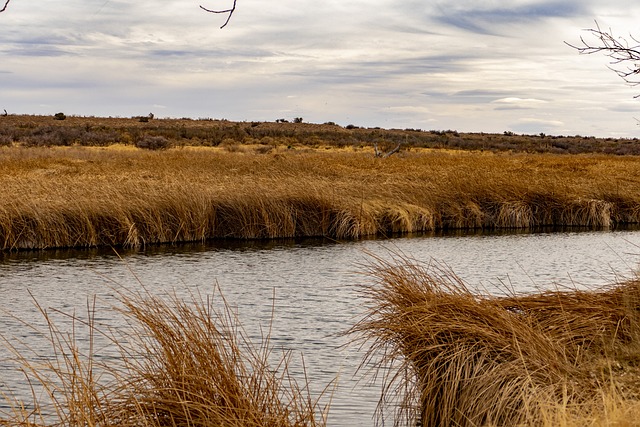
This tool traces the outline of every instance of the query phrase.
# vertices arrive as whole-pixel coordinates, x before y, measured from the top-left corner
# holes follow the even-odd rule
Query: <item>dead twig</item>
[[[0,9],[0,13],[5,11],[7,8],[11,0],[6,0],[6,1],[2,9]]]
[[[394,148],[386,152],[381,152],[378,147],[378,146],[377,142],[373,144],[374,150],[374,154],[376,158],[386,158],[396,153],[400,150],[402,143],[398,143],[398,145]]]
[[[226,20],[222,26],[220,27],[221,29],[227,26],[236,8],[236,4],[237,0],[234,0],[233,5],[230,9],[222,10],[213,10],[206,8],[201,5],[200,4],[200,8],[207,12],[212,13],[220,14],[224,13],[228,13],[227,19]]]
[[[586,30],[599,40],[599,44],[592,44],[585,41],[583,37],[580,37],[581,45],[575,45],[565,42],[569,46],[575,49],[581,54],[592,54],[601,52],[612,59],[611,66],[608,67],[622,78],[626,82],[631,85],[640,85],[640,79],[634,77],[640,74],[640,40],[630,36],[630,41],[636,45],[630,45],[628,40],[622,37],[615,37],[610,29],[607,31],[602,30],[596,20],[596,28]],[[615,67],[623,63],[630,63],[633,65],[623,68]],[[636,98],[640,96],[636,94]]]

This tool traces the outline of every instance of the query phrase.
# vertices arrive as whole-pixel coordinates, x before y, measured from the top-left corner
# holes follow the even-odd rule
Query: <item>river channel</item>
[[[33,304],[33,299],[43,306],[69,313],[86,313],[87,300],[97,295],[98,317],[108,323],[115,286],[136,290],[142,285],[155,295],[177,294],[186,297],[192,294],[210,295],[218,285],[251,337],[259,336],[260,327],[267,328],[274,312],[272,329],[273,345],[292,351],[293,369],[301,371],[300,355],[304,354],[304,365],[314,393],[318,393],[331,381],[337,379],[337,387],[333,390],[328,426],[371,426],[381,386],[358,370],[363,354],[362,350],[348,345],[349,338],[343,335],[363,313],[366,302],[360,291],[371,279],[363,273],[375,255],[387,260],[400,255],[422,262],[437,262],[448,267],[473,288],[496,293],[506,286],[518,292],[528,292],[562,286],[583,288],[610,284],[633,276],[640,262],[640,231],[580,232],[437,235],[339,243],[324,241],[282,242],[215,245],[207,244],[159,247],[116,254],[111,250],[53,251],[0,254],[0,325],[3,336],[9,340],[20,339],[46,354],[46,343],[12,316],[17,317],[35,326],[44,323]],[[0,386],[3,392],[12,391],[31,400],[24,377],[10,364],[8,352],[0,347]]]

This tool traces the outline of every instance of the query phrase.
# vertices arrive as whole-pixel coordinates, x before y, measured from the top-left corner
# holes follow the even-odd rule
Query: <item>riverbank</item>
[[[368,315],[351,330],[370,345],[367,363],[378,367],[378,374],[384,377],[380,405],[396,414],[396,425],[450,426],[521,425],[531,426],[636,425],[640,410],[639,393],[640,367],[639,326],[640,282],[636,279],[598,290],[550,290],[532,294],[516,294],[505,286],[505,296],[481,295],[470,290],[465,283],[449,270],[441,266],[400,259],[392,261],[379,260],[370,270],[374,283],[363,292],[369,301]]]
[[[372,147],[338,148],[251,144],[232,144],[219,147],[181,147],[154,151],[118,144],[105,147],[27,147],[16,145],[0,148],[0,178],[4,186],[0,196],[0,240],[3,250],[109,246],[135,247],[152,244],[223,239],[265,239],[322,236],[337,239],[356,239],[365,236],[456,229],[529,229],[542,226],[603,228],[640,223],[640,163],[636,156],[570,155],[407,148],[388,158],[375,158]]]

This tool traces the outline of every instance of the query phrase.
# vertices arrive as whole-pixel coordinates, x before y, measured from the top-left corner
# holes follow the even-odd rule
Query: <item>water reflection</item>
[[[633,275],[640,258],[640,233],[636,231],[609,231],[517,234],[473,233],[422,236],[340,243],[326,240],[279,241],[242,243],[230,242],[153,247],[116,253],[112,250],[50,251],[3,254],[0,263],[0,300],[3,308],[38,326],[44,326],[31,301],[32,297],[45,306],[69,312],[86,312],[87,299],[97,294],[99,322],[119,322],[109,309],[116,302],[115,292],[118,288],[137,289],[143,286],[151,293],[160,295],[174,292],[181,296],[212,293],[217,283],[249,332],[256,339],[275,313],[272,336],[275,344],[294,351],[294,368],[301,372],[303,368],[296,355],[304,354],[308,375],[317,393],[338,375],[340,384],[333,397],[330,426],[367,426],[372,424],[372,418],[379,395],[379,385],[367,385],[356,372],[363,353],[345,345],[348,340],[343,334],[362,313],[365,302],[359,293],[360,285],[369,281],[361,270],[375,255],[386,259],[398,254],[425,262],[433,259],[445,263],[464,280],[478,289],[498,292],[506,286],[525,293],[540,287],[568,285],[578,287],[602,285]],[[4,335],[23,337],[46,355],[47,347],[4,312],[0,312]],[[20,384],[23,379],[14,371],[5,368],[7,355],[0,350],[0,382]]]

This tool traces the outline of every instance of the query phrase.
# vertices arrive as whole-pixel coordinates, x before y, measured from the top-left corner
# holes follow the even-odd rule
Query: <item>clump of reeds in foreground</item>
[[[268,333],[257,346],[250,341],[224,300],[222,309],[216,308],[211,299],[194,298],[186,302],[174,296],[167,301],[154,296],[128,293],[120,295],[128,330],[122,336],[120,331],[107,333],[96,326],[94,313],[82,321],[72,315],[73,331],[64,331],[58,328],[45,309],[39,307],[48,324],[52,357],[43,364],[33,360],[15,345],[11,346],[34,393],[34,401],[27,404],[4,394],[4,406],[13,408],[0,415],[0,425],[25,426],[224,426],[322,426],[326,424],[326,414],[308,393],[308,384],[299,385],[289,373],[289,354],[279,355],[270,343]],[[104,335],[117,349],[121,357],[109,359],[94,357],[93,338]],[[90,329],[90,344],[79,343],[76,334],[77,321]]]
[[[351,330],[370,343],[368,357],[362,365],[373,364],[386,377],[379,412],[390,402],[395,412],[395,425],[451,426],[562,425],[611,425],[640,416],[640,390],[638,333],[640,300],[640,282],[632,281],[607,290],[595,291],[555,291],[526,296],[483,296],[473,292],[450,271],[436,265],[423,265],[403,259],[393,263],[378,261],[371,270],[375,284],[365,291],[371,303],[367,316]]]

